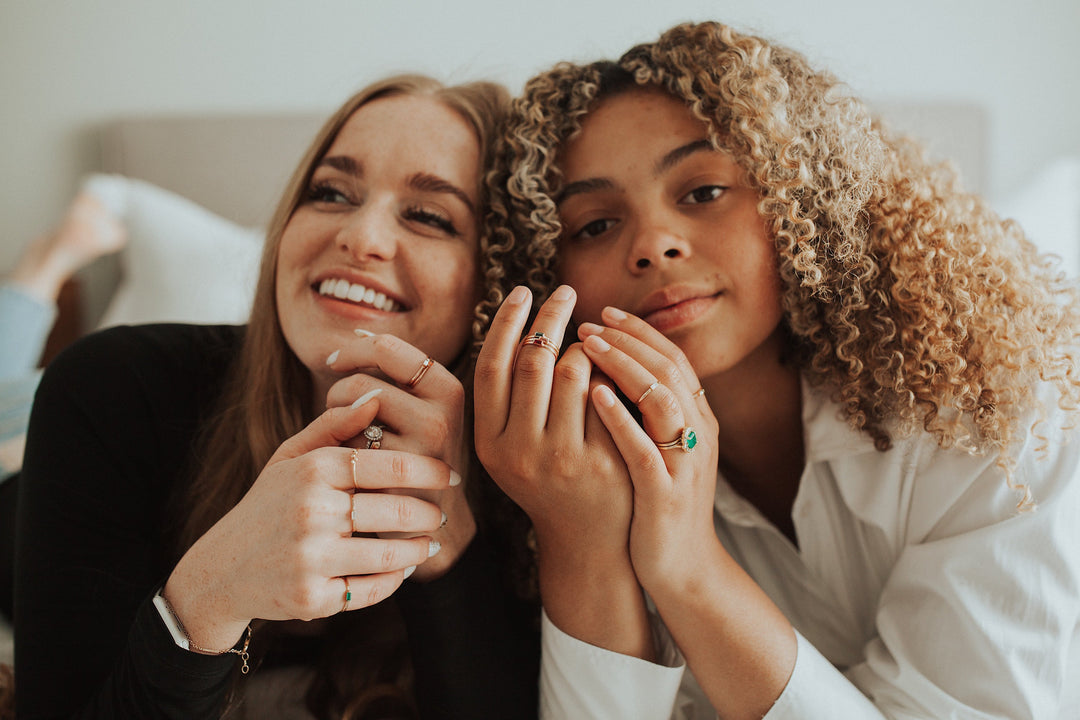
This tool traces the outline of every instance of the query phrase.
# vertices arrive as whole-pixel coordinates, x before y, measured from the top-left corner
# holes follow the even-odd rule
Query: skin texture
[[[347,576],[351,611],[386,599],[414,569],[417,581],[438,576],[453,564],[476,532],[458,470],[462,468],[463,389],[444,365],[459,355],[468,341],[475,295],[479,150],[474,130],[456,113],[430,97],[399,95],[377,99],[361,106],[348,120],[315,170],[305,197],[288,222],[279,247],[276,286],[277,312],[287,344],[313,376],[313,423],[280,446],[244,498],[183,555],[163,590],[193,641],[202,648],[220,651],[235,644],[252,618],[313,620],[343,610]],[[325,279],[343,280],[379,291],[395,303],[378,307],[318,293]],[[387,427],[381,448],[368,450],[360,432],[375,420]],[[428,355],[436,361],[415,388],[407,385]]]
[[[789,514],[802,465],[798,374],[782,364],[781,307],[774,249],[757,212],[757,195],[743,184],[741,168],[707,142],[706,127],[680,102],[656,90],[632,90],[601,101],[583,122],[581,132],[559,152],[565,184],[558,202],[564,230],[559,259],[560,277],[576,292],[556,293],[543,306],[533,327],[559,339],[571,315],[580,323],[577,343],[554,365],[551,354],[520,348],[517,369],[512,369],[513,344],[525,322],[523,310],[507,302],[497,314],[478,362],[476,448],[492,476],[530,515],[537,529],[542,599],[551,620],[564,631],[586,642],[648,659],[653,653],[643,606],[624,600],[607,612],[603,588],[589,583],[583,567],[605,573],[621,599],[647,591],[712,703],[724,718],[761,718],[780,694],[795,664],[795,635],[788,621],[723,549],[713,527],[713,500],[718,467],[733,485],[764,487],[777,515]],[[579,378],[573,385],[574,411],[561,431],[549,421],[569,375]],[[700,442],[693,453],[655,447],[693,426]],[[617,400],[613,387],[638,406],[641,423]],[[587,441],[582,449],[575,431],[581,426]],[[494,387],[479,383],[481,368]],[[531,412],[532,424],[515,420]],[[593,376],[591,389],[581,378]]]

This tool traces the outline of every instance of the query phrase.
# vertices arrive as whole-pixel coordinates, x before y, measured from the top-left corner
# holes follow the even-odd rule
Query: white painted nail
[[[441,547],[441,543],[436,540],[431,540],[429,543],[428,558],[432,557],[440,551]]]
[[[382,392],[382,388],[377,388],[366,393],[357,399],[350,407],[350,409],[356,409],[362,406]]]
[[[355,334],[361,337],[372,337],[376,334],[369,331],[361,328],[354,329]]]
[[[331,365],[336,362],[340,354],[340,350],[336,350],[329,355],[326,361],[326,365]]]
[[[459,485],[462,480],[460,474],[453,470],[451,470],[449,482],[449,486],[453,487]]]
[[[448,518],[446,513],[442,511],[441,517],[441,521],[438,529],[442,529],[447,524]]]
[[[407,567],[404,571],[404,580],[410,577],[416,569],[416,565]]]

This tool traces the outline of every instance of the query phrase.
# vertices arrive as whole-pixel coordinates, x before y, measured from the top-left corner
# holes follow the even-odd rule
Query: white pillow
[[[264,237],[262,229],[242,227],[180,196],[143,181],[118,175],[97,174],[89,177],[82,187],[96,196],[125,224],[128,232],[127,244],[120,254],[123,276],[120,284],[98,327],[157,322],[180,322],[205,324],[246,322],[250,312]]]
[[[1027,235],[1043,252],[1056,254],[1064,260],[1064,266],[1070,277],[1080,275],[1080,157],[1062,157],[1049,165],[1025,186],[995,204],[1000,215],[1016,219]]]

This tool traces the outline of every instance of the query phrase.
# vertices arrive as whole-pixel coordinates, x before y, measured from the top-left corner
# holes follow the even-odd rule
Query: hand
[[[504,491],[531,517],[539,539],[551,533],[573,538],[595,552],[625,553],[631,515],[631,489],[628,474],[611,438],[588,403],[589,390],[604,384],[602,377],[593,377],[592,366],[578,344],[570,347],[558,361],[545,347],[518,343],[529,312],[527,289],[513,291],[495,315],[477,362],[475,389],[475,442],[481,462]],[[540,332],[558,348],[577,297],[569,287],[563,286],[543,305],[530,329],[530,336]]]
[[[441,460],[450,466],[459,481],[467,466],[463,435],[464,413],[464,390],[460,381],[443,366],[433,361],[412,388],[409,383],[428,359],[423,351],[392,335],[370,335],[362,334],[358,341],[337,352],[330,366],[335,372],[348,374],[332,386],[327,396],[327,408],[345,406],[372,389],[381,389],[377,421],[382,427],[381,449],[362,449],[361,453],[365,466],[370,455],[388,450],[425,456]],[[440,552],[415,570],[413,580],[424,581],[439,577],[453,566],[476,534],[476,523],[467,501],[463,482],[437,492],[412,490],[406,492],[436,505],[445,513],[446,522],[431,535],[441,546]],[[367,448],[367,441],[362,435],[351,439],[345,444],[360,448]],[[403,537],[407,535],[380,533],[380,537]]]
[[[477,362],[475,386],[475,441],[479,458],[499,486],[530,516],[536,533],[541,597],[549,618],[565,632],[589,643],[651,660],[653,649],[643,596],[631,567],[628,546],[633,495],[626,466],[588,399],[589,392],[607,388],[605,379],[595,374],[579,343],[570,347],[558,361],[542,341],[532,344],[518,342],[530,310],[528,289],[516,287],[496,313]],[[544,303],[530,329],[530,338],[540,333],[558,348],[577,297],[571,288],[563,285]]]
[[[449,486],[452,471],[446,463],[427,457],[391,451],[369,453],[361,470],[353,460],[353,450],[340,445],[360,432],[375,417],[380,403],[372,399],[355,407],[331,408],[278,448],[243,499],[194,544],[179,561],[163,591],[197,646],[220,651],[235,644],[251,619],[314,619],[376,603],[388,597],[401,583],[407,570],[424,562],[431,552],[430,533],[438,527],[442,515],[436,506],[415,498],[374,492],[391,488],[442,490]],[[429,533],[409,540],[352,536],[356,530]],[[347,587],[352,599],[345,601]]]
[[[613,437],[629,469],[634,489],[633,521],[630,532],[630,554],[637,577],[650,593],[664,585],[683,587],[702,572],[701,562],[714,562],[717,552],[723,552],[715,533],[713,512],[718,456],[718,424],[700,388],[697,377],[683,353],[674,343],[641,319],[608,307],[601,316],[608,326],[585,324],[579,329],[585,353],[628,397],[636,400],[644,424],[640,425],[607,387],[595,388],[592,397],[600,417]],[[685,427],[693,428],[697,443],[692,452],[684,452],[682,448],[659,449],[656,444],[678,439]]]

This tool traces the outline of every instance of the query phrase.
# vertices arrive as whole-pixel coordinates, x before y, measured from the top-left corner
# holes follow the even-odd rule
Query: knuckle
[[[681,412],[681,407],[673,392],[669,389],[665,387],[665,391],[657,394],[656,403],[657,401],[657,411],[666,416],[671,417],[678,417]]]
[[[378,569],[382,572],[386,572],[397,568],[399,555],[396,542],[383,541],[378,562]]]
[[[399,485],[408,480],[413,471],[413,462],[410,455],[403,453],[398,453],[393,456],[391,462],[390,473],[392,481]]]
[[[590,368],[565,357],[555,365],[555,373],[558,380],[575,386],[584,386],[588,384],[591,376],[591,368]]]
[[[537,381],[542,379],[546,375],[548,366],[547,361],[549,354],[545,351],[541,349],[536,349],[522,348],[523,352],[519,353],[515,373],[520,379],[527,381]]]
[[[397,496],[394,502],[394,512],[397,522],[401,528],[406,528],[411,527],[415,518],[415,513],[412,505],[406,497]]]

